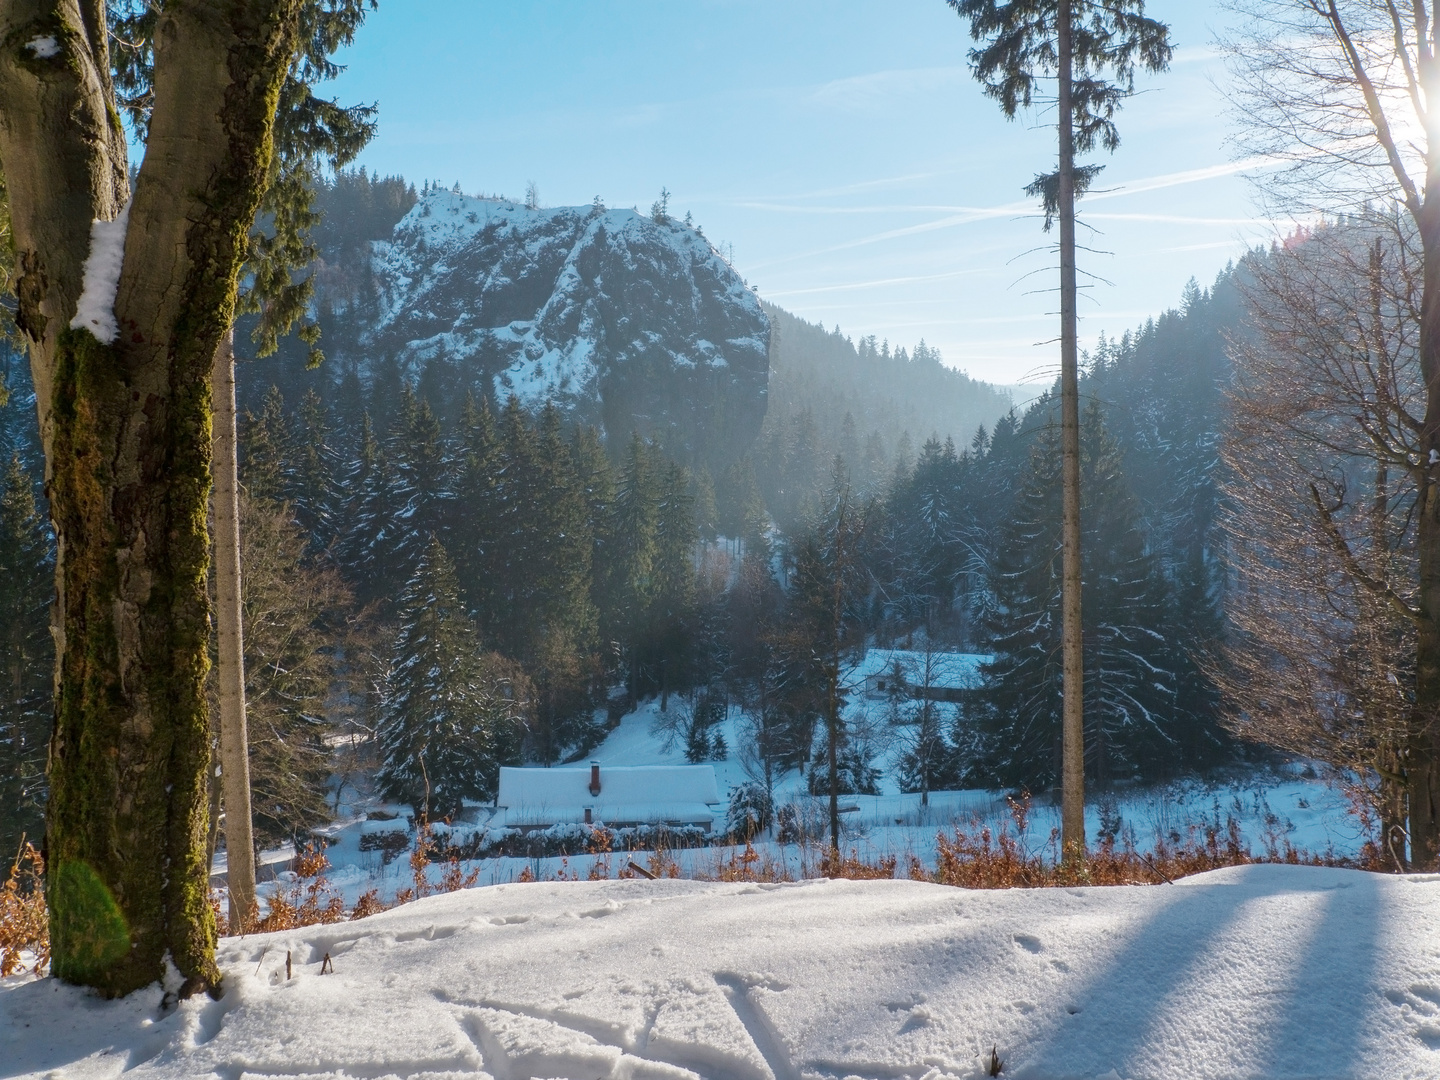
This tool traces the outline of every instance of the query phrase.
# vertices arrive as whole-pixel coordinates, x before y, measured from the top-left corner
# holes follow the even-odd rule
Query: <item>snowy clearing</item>
[[[188,1001],[162,1014],[160,987],[109,1004],[51,980],[10,979],[0,989],[0,1076],[116,1077],[424,1077],[565,1078],[569,1080],[913,1080],[984,1076],[992,1044],[1014,1078],[1405,1078],[1440,1076],[1440,876],[1387,877],[1352,871],[1285,866],[1250,866],[1207,873],[1171,886],[977,892],[909,882],[812,881],[794,885],[626,881],[501,885],[434,897],[358,922],[221,942],[225,996]],[[327,953],[335,972],[319,974]]]
[[[1131,836],[1139,851],[1152,850],[1158,834],[1178,840],[1211,827],[1223,835],[1232,818],[1245,842],[1258,854],[1287,844],[1312,854],[1354,858],[1366,837],[1343,794],[1299,768],[1288,774],[1262,774],[1221,784],[1187,781],[1160,788],[1132,788],[1093,795],[1087,807],[1087,834],[1095,843],[1105,822]],[[938,833],[952,834],[955,828],[1015,829],[1004,794],[981,790],[932,792],[926,807],[917,793],[901,793],[895,779],[903,746],[898,742],[886,747],[874,761],[880,770],[880,795],[844,795],[841,805],[856,808],[842,816],[844,854],[853,852],[868,861],[895,855],[903,877],[911,855],[933,870]],[[329,881],[351,906],[367,889],[376,888],[385,900],[412,884],[412,872],[404,853],[389,856],[364,844],[377,833],[405,832],[413,841],[409,807],[384,805],[361,788],[342,808],[340,819],[320,831],[328,839]],[[804,844],[779,844],[774,826],[755,840],[757,854],[795,878],[813,876],[828,842],[828,799],[810,797],[801,774],[790,770],[775,778],[775,802],[794,804],[811,835]],[[621,766],[685,765],[683,742],[657,733],[658,702],[651,700],[624,717],[597,749],[584,758],[608,769]],[[589,874],[597,861],[579,839],[568,858],[496,857],[464,862],[464,871],[478,870],[481,885],[513,882],[526,870],[539,879]],[[749,779],[740,749],[754,739],[739,708],[732,708],[718,727],[731,751],[713,764],[722,801],[728,802],[731,790]],[[718,846],[670,850],[684,876],[714,877],[740,848]],[[1046,797],[1035,798],[1023,847],[1050,855],[1050,834],[1059,827],[1059,809]],[[464,821],[438,830],[461,844],[476,834],[503,831],[490,806],[473,806]],[[262,897],[278,873],[283,879],[294,849],[286,848],[267,853],[259,873]],[[598,860],[617,871],[625,862],[618,856]],[[396,816],[390,820],[366,820],[377,809]],[[215,872],[224,873],[224,852],[216,859]],[[856,714],[872,704],[860,701],[850,706]]]

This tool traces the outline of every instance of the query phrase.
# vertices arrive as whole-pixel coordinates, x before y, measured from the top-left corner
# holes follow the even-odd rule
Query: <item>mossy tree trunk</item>
[[[155,36],[154,98],[145,156],[130,197],[125,143],[111,86],[104,0],[0,0],[0,156],[8,187],[17,265],[18,323],[29,339],[59,556],[55,616],[58,670],[47,835],[54,974],[117,996],[157,980],[168,957],[185,977],[187,993],[218,984],[205,861],[209,751],[205,684],[208,634],[206,510],[211,481],[211,366],[216,349],[231,323],[248,230],[266,185],[278,91],[294,51],[301,0],[167,0]],[[110,342],[73,327],[94,221],[116,220],[129,197],[129,223],[113,306],[118,332]]]

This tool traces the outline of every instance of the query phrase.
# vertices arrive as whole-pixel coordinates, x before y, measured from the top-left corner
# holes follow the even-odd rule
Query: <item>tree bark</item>
[[[1078,393],[1077,296],[1075,253],[1075,185],[1072,101],[1072,13],[1070,0],[1059,0],[1057,24],[1058,78],[1058,214],[1060,234],[1062,474],[1063,492],[1062,535],[1062,646],[1063,686],[1062,727],[1062,851],[1065,862],[1084,859],[1086,844],[1084,814],[1083,644],[1080,497],[1080,447]]]
[[[839,688],[843,623],[845,577],[848,572],[848,553],[845,549],[847,507],[842,500],[835,528],[835,558],[832,570],[834,577],[826,672],[827,684],[826,720],[828,731],[827,761],[829,790],[829,814],[832,858],[837,867],[839,862],[839,811],[838,742],[841,732],[841,706]]]
[[[1417,219],[1423,255],[1423,284],[1420,332],[1421,373],[1426,389],[1426,407],[1420,445],[1424,459],[1417,530],[1419,577],[1415,705],[1413,727],[1405,756],[1412,865],[1432,870],[1440,853],[1440,606],[1440,444],[1440,114],[1433,106],[1428,116],[1426,180]],[[1434,57],[1422,57],[1420,77],[1433,86],[1436,63]],[[1440,36],[1440,11],[1436,9],[1431,41]]]
[[[218,666],[220,773],[224,807],[227,862],[228,920],[231,934],[245,933],[256,898],[243,650],[242,585],[238,499],[235,383],[233,331],[226,334],[215,354],[212,378],[214,410],[214,532]]]
[[[155,982],[173,962],[188,994],[218,985],[205,859],[209,722],[205,698],[208,634],[206,512],[211,480],[211,375],[214,353],[233,318],[238,275],[271,162],[271,134],[279,88],[294,52],[301,0],[167,0],[155,36],[154,105],[144,159],[135,183],[113,311],[119,332],[109,342],[70,326],[81,292],[93,220],[115,220],[129,196],[125,142],[110,82],[103,0],[0,0],[0,107],[0,154],[7,180],[17,265],[18,323],[29,339],[58,552],[56,725],[50,748],[47,853],[53,972],[116,996]]]

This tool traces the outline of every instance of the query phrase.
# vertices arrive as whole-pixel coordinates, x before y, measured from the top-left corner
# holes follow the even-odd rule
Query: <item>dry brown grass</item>
[[[431,882],[428,870],[433,843],[431,828],[422,821],[411,851],[412,885],[397,893],[392,903],[385,903],[376,887],[361,894],[352,908],[346,909],[343,896],[325,875],[331,865],[320,846],[310,845],[295,858],[296,881],[277,889],[268,899],[266,914],[260,918],[258,908],[247,922],[248,932],[263,933],[361,919],[432,894],[455,891],[473,886],[481,876],[478,867],[466,872],[458,859],[448,859],[438,882]],[[227,935],[230,930],[217,898],[212,901],[221,935]]]
[[[820,863],[821,877],[857,880],[881,880],[894,878],[899,857],[892,854],[879,856],[871,863],[861,859],[853,848],[848,858],[833,850],[822,855]]]
[[[1195,874],[1230,866],[1276,863],[1334,866],[1362,869],[1382,869],[1377,858],[1355,860],[1310,854],[1287,843],[1272,845],[1258,855],[1243,841],[1238,822],[1232,817],[1224,822],[1192,827],[1179,841],[1159,836],[1152,853],[1138,851],[1130,837],[1119,843],[1110,837],[1089,851],[1085,860],[1069,865],[1044,858],[1044,851],[1058,849],[1058,839],[1053,833],[1038,851],[1028,843],[1030,802],[1028,796],[1009,800],[1014,830],[1006,823],[997,830],[977,821],[968,829],[957,826],[952,835],[937,835],[937,867],[931,872],[912,856],[909,861],[909,878],[959,887],[985,889],[1162,884]]]
[[[7,879],[0,889],[0,978],[29,971],[38,976],[43,975],[48,969],[50,959],[47,909],[43,889],[44,860],[39,851],[24,839],[13,862]]]
[[[761,856],[748,840],[742,853],[733,851],[727,860],[718,860],[706,876],[716,881],[738,881],[781,882],[793,880],[793,875],[784,861],[775,859],[768,854]]]

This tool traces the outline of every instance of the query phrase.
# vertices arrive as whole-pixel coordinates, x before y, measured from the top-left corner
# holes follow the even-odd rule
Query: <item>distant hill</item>
[[[403,377],[418,378],[430,368],[448,369],[450,385],[480,390],[500,402],[513,395],[528,405],[554,399],[572,414],[622,439],[636,428],[661,440],[677,456],[724,466],[755,438],[765,414],[769,325],[756,297],[696,229],[664,217],[592,206],[541,209],[432,187],[395,226],[389,239],[372,243],[369,289],[334,306],[337,316],[354,307],[361,320],[352,343],[341,342],[336,351],[367,369],[382,359],[396,363]]]
[[[636,428],[660,439],[670,453],[718,474],[749,454],[761,487],[780,504],[815,486],[836,453],[844,455],[862,486],[872,485],[933,434],[966,445],[980,424],[990,425],[1011,406],[1009,395],[943,364],[939,352],[921,343],[909,351],[811,324],[757,298],[698,230],[674,220],[596,206],[537,209],[500,197],[473,197],[435,186],[419,191],[402,179],[343,173],[319,193],[317,308],[327,360],[319,372],[304,371],[303,350],[290,340],[274,358],[245,365],[241,373],[242,404],[254,409],[272,382],[292,401],[311,386],[337,405],[345,428],[357,428],[362,405],[383,428],[386,401],[400,378],[416,381],[443,420],[453,419],[467,391],[501,400],[513,392],[528,402],[555,395],[578,416],[623,439]]]
[[[921,342],[911,351],[866,337],[855,342],[840,331],[807,322],[775,306],[765,304],[772,328],[770,347],[770,404],[763,430],[750,456],[758,492],[782,530],[798,529],[815,512],[831,482],[835,458],[842,460],[852,491],[863,496],[884,494],[897,470],[907,468],[927,439],[952,440],[963,450],[981,426],[989,430],[1013,406],[1010,394],[944,364],[940,352]],[[746,481],[732,477],[721,485],[721,491]]]
[[[891,444],[906,432],[917,445],[932,435],[966,444],[981,424],[990,427],[1012,404],[1008,391],[974,379],[943,362],[940,352],[920,342],[912,351],[879,343],[873,336],[853,341],[837,327],[832,330],[805,321],[771,304],[763,305],[771,320],[771,421],[778,421],[790,410],[809,409],[820,429],[839,428],[848,413],[861,435],[878,430]]]

